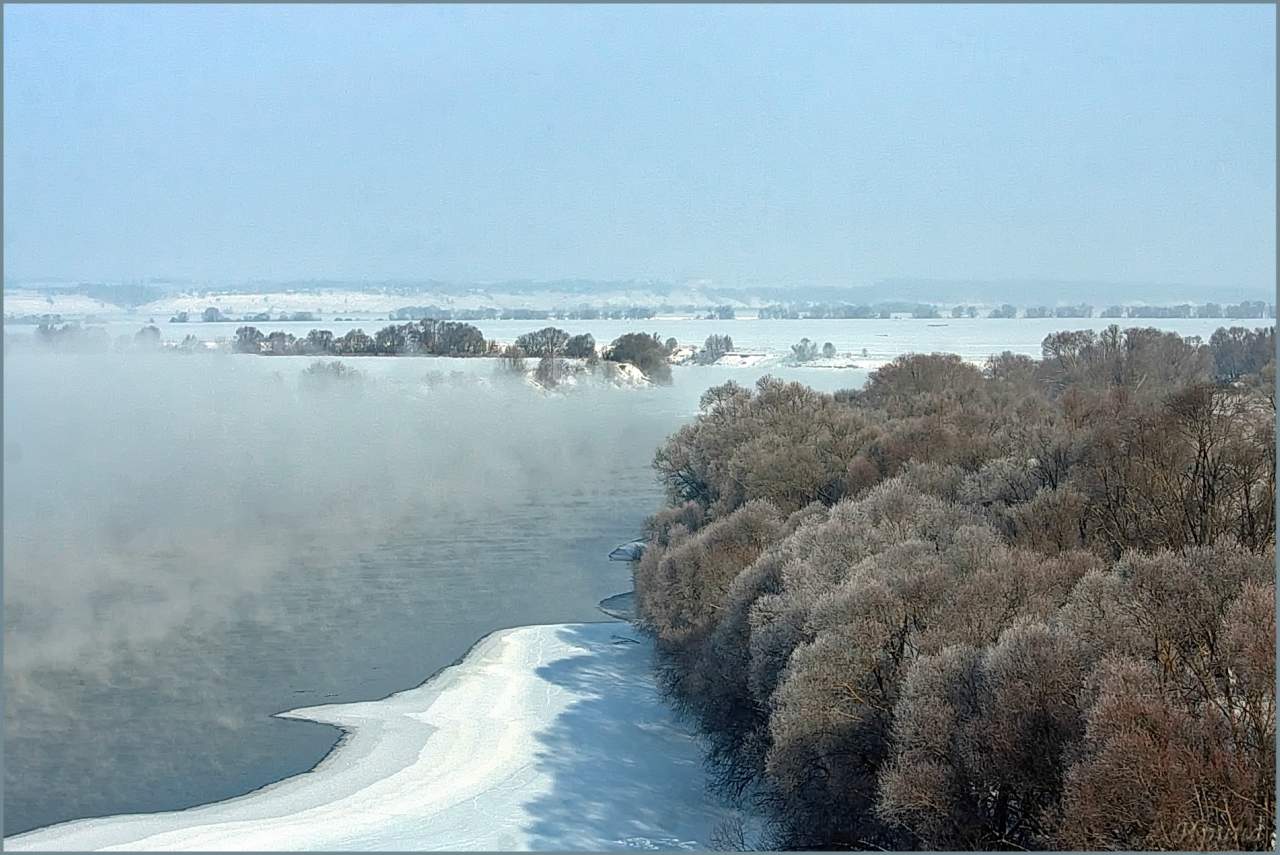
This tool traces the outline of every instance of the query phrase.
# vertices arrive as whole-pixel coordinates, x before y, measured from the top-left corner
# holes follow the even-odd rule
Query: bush
[[[657,336],[640,333],[628,333],[615,340],[605,352],[604,359],[614,362],[633,364],[648,378],[656,383],[667,384],[671,383],[671,370],[664,345]]]
[[[563,330],[553,327],[547,327],[540,330],[519,336],[514,344],[526,354],[537,358],[556,357],[564,355],[570,339],[569,334]]]
[[[725,518],[706,526],[667,549],[656,565],[639,565],[636,578],[637,598],[653,606],[647,615],[659,638],[666,643],[679,644],[705,636],[730,584],[739,572],[752,562],[781,529],[782,519],[776,508],[765,502],[752,502]]]
[[[726,354],[733,350],[734,346],[731,336],[714,334],[706,339],[702,348],[698,351],[695,360],[698,364],[708,365],[713,364]]]
[[[819,349],[816,343],[806,337],[791,346],[792,354],[792,361],[798,363],[803,363],[815,360],[819,354]]]
[[[596,357],[596,347],[594,338],[590,333],[571,336],[564,347],[564,357],[573,358],[592,359]]]

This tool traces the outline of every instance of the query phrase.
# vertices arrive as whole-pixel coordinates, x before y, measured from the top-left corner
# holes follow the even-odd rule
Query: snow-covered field
[[[806,364],[808,368],[873,370],[905,352],[951,352],[977,364],[1004,350],[1039,357],[1044,336],[1062,330],[1100,330],[1115,322],[1123,326],[1152,326],[1207,340],[1219,326],[1274,326],[1274,319],[1237,320],[1202,318],[1137,319],[1053,318],[841,319],[758,319],[753,308],[692,286],[661,294],[642,288],[605,289],[589,295],[595,307],[656,306],[656,300],[675,306],[736,302],[741,312],[734,321],[665,314],[646,320],[495,320],[473,321],[486,337],[506,345],[524,333],[552,324],[574,335],[590,332],[601,347],[628,332],[652,332],[679,342],[678,360],[687,359],[711,334],[732,336],[734,352],[721,360],[722,367],[772,369],[790,362],[792,345],[805,336],[820,346],[830,341],[838,356]],[[91,319],[113,338],[131,339],[145,323],[156,322],[166,340],[177,343],[190,334],[203,341],[229,341],[244,322],[201,323],[200,313],[213,306],[232,318],[265,312],[274,318],[295,312],[313,312],[317,320],[253,322],[263,332],[279,330],[301,337],[313,329],[327,329],[339,336],[357,327],[371,333],[389,323],[392,310],[411,305],[457,309],[494,308],[573,308],[585,302],[582,294],[553,290],[514,292],[476,287],[467,291],[403,293],[348,289],[276,290],[264,292],[194,291],[172,294],[128,311],[69,291],[10,287],[4,290],[5,315],[60,314],[67,321]],[[32,335],[33,326],[6,325],[5,335],[16,340]],[[193,319],[185,323],[167,323],[179,311],[187,311]]]
[[[66,316],[77,316],[89,314],[104,316],[122,315],[126,312],[120,307],[78,293],[54,291],[44,292],[22,289],[5,289],[3,295],[3,307],[6,315],[26,315],[59,314]]]
[[[699,744],[688,726],[676,721],[652,684],[650,645],[624,622],[530,626],[496,632],[480,641],[463,660],[417,688],[377,701],[305,708],[280,715],[337,725],[347,733],[336,749],[312,771],[231,800],[183,811],[73,821],[4,840],[8,850],[562,850],[707,849],[717,824],[735,815],[705,792]]]
[[[768,353],[758,352],[731,352],[725,354],[718,359],[715,364],[726,367],[756,367],[767,363],[770,357]]]
[[[760,301],[737,299],[709,292],[694,285],[665,289],[660,293],[641,285],[598,288],[588,293],[550,288],[534,290],[514,290],[479,286],[462,290],[420,290],[411,294],[389,289],[332,288],[245,290],[196,289],[168,294],[136,308],[138,314],[170,315],[183,310],[197,315],[211,305],[228,314],[268,312],[315,312],[319,314],[383,314],[405,306],[435,306],[457,310],[491,308],[527,309],[574,308],[584,304],[607,308],[626,308],[635,306],[732,304],[740,309]],[[116,314],[125,311],[66,289],[9,287],[4,291],[5,313],[21,314],[90,312],[101,314]]]

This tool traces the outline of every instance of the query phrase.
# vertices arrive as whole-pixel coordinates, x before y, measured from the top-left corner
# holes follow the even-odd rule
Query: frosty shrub
[[[828,395],[766,376],[750,389],[731,382],[706,391],[697,418],[677,431],[654,457],[671,504],[650,519],[646,554],[636,567],[637,608],[657,641],[662,684],[706,732],[712,781],[763,811],[776,847],[876,849],[1269,849],[1275,810],[1275,469],[1273,363],[1263,334],[1223,333],[1208,345],[1159,331],[1113,328],[1047,336],[1040,361],[1002,353],[980,369],[948,354],[906,355],[872,374],[863,390]]]

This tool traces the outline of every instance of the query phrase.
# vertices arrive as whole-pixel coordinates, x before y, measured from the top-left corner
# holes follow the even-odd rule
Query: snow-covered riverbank
[[[677,721],[658,695],[651,674],[651,644],[623,622],[529,626],[495,632],[478,642],[465,658],[419,687],[377,701],[305,708],[280,715],[337,725],[347,735],[314,770],[239,798],[183,811],[73,821],[4,840],[9,850],[303,850],[544,850],[707,849],[716,826],[733,813],[705,792],[700,747],[690,727]]]

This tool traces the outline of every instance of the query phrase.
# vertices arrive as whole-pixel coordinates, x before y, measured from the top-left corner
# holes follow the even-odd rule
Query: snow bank
[[[339,725],[347,734],[337,748],[314,769],[242,797],[184,811],[73,821],[4,840],[9,850],[301,850],[544,850],[707,849],[715,826],[733,814],[705,793],[700,747],[688,728],[678,723],[656,693],[650,670],[651,646],[624,623],[525,626],[488,635],[461,661],[419,687],[379,701],[305,708],[280,715]]]
[[[678,345],[676,349],[669,354],[668,361],[674,365],[684,365],[693,363],[698,354],[699,348],[694,345]]]
[[[615,547],[609,554],[608,557],[611,561],[638,561],[641,557],[647,544],[645,540],[634,540]]]
[[[842,370],[865,368],[872,364],[871,360],[864,358],[859,359],[846,355],[838,355],[831,357],[820,357],[803,363],[803,367]]]
[[[566,392],[575,387],[606,386],[623,389],[649,388],[653,384],[639,368],[628,363],[617,363],[602,361],[590,366],[584,359],[572,358],[561,358],[561,373],[555,384],[545,385],[537,378],[539,360],[526,357],[522,380],[527,386],[550,395]]]
[[[732,351],[720,357],[715,364],[719,366],[736,367],[756,367],[770,361],[771,357],[768,353],[758,352],[750,352]]]
[[[652,382],[637,366],[627,363],[604,362],[606,376],[614,385],[623,388],[635,388],[652,386]]]

